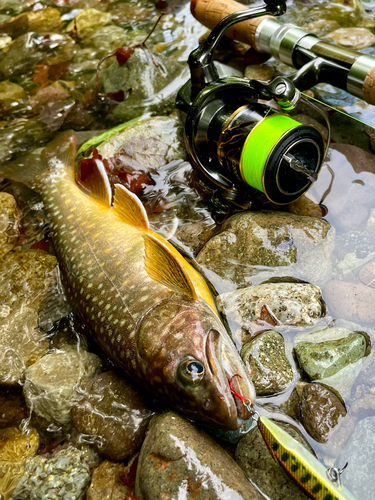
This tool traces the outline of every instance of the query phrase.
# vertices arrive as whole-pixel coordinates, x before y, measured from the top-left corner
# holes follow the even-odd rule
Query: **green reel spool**
[[[304,193],[315,179],[320,169],[324,152],[324,142],[319,130],[312,126],[302,124],[289,116],[270,109],[260,104],[249,104],[238,109],[227,118],[218,142],[218,156],[222,164],[232,171],[238,179],[266,195],[269,200],[277,204],[284,204],[292,202]]]

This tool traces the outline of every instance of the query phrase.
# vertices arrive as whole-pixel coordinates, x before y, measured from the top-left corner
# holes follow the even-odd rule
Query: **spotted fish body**
[[[252,383],[233,344],[218,317],[212,297],[206,284],[200,276],[169,243],[146,227],[133,225],[142,209],[136,198],[120,186],[116,187],[114,206],[110,206],[109,184],[103,169],[96,173],[92,181],[77,187],[72,170],[74,163],[74,141],[72,136],[64,136],[63,141],[50,147],[45,153],[50,169],[40,177],[37,184],[50,220],[51,233],[59,262],[65,292],[75,311],[103,350],[114,362],[137,382],[187,415],[223,428],[234,429],[239,427],[244,419],[250,418],[249,410],[230,392],[229,381],[237,372],[242,378],[236,377],[236,389],[252,402],[255,395]],[[179,284],[185,280],[192,288],[192,295],[186,294]],[[149,264],[147,269],[147,245],[151,245]]]
[[[327,470],[309,451],[282,429],[274,423],[265,417],[258,418],[258,426],[267,445],[274,458],[311,498],[315,500],[357,500],[345,487],[339,488],[336,484],[329,480],[327,476]]]

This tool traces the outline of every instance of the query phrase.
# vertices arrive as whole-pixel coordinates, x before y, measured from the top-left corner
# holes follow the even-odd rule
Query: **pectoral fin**
[[[117,184],[115,186],[115,195],[113,208],[115,212],[123,221],[132,226],[137,227],[147,232],[150,228],[147,214],[141,202],[138,197],[123,186],[123,185]]]
[[[168,288],[183,294],[192,300],[197,300],[198,297],[192,281],[186,269],[187,264],[181,255],[169,244],[156,234],[143,234],[145,245],[145,268],[150,278],[162,284]]]
[[[90,159],[90,161],[86,163],[84,161],[78,162],[75,174],[75,181],[82,189],[85,192],[91,197],[108,207],[111,205],[112,197],[112,192],[108,177],[103,162],[99,159]]]

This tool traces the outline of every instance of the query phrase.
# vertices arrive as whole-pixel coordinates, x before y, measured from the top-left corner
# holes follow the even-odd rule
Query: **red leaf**
[[[119,64],[121,66],[127,62],[127,61],[134,52],[134,48],[130,47],[121,47],[116,49],[115,53],[117,61]]]
[[[116,92],[114,92],[106,94],[107,97],[118,102],[123,102],[125,97],[125,94],[123,90],[121,89]]]
[[[168,7],[168,2],[167,2],[164,0],[157,0],[155,3],[155,7],[158,9],[166,9],[164,8]]]

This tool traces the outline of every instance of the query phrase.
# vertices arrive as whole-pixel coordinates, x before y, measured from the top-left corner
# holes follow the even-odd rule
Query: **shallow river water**
[[[41,150],[62,131],[75,130],[77,147],[91,140],[84,154],[102,158],[111,184],[121,183],[139,196],[145,206],[152,228],[173,243],[209,282],[223,320],[255,381],[258,413],[287,424],[327,467],[348,465],[341,480],[359,500],[372,499],[375,486],[375,363],[372,349],[375,335],[375,107],[330,85],[320,84],[311,91],[331,123],[331,146],[316,183],[298,202],[278,207],[259,195],[246,213],[224,201],[216,190],[190,165],[184,144],[182,118],[173,105],[177,91],[189,76],[186,58],[207,30],[192,17],[188,1],[141,0],[0,0],[0,500],[17,499],[216,499],[261,499],[248,480],[269,500],[307,499],[272,461],[251,420],[236,431],[217,430],[206,424],[196,424],[216,440],[198,432],[196,427],[168,412],[155,394],[148,395],[130,385],[105,352],[100,351],[64,294],[49,222],[40,194],[23,183],[40,163]],[[375,56],[375,3],[370,1],[346,0],[336,1],[289,1],[284,20],[347,47]],[[224,39],[215,55],[224,73],[262,79],[291,74],[293,69],[271,58],[260,56],[243,44]],[[298,121],[315,125],[327,137],[326,121],[303,101],[291,114]],[[102,142],[94,138],[118,125],[141,117],[140,121]],[[178,460],[173,450],[179,450],[187,468],[169,465]],[[143,43],[164,8],[166,12],[143,47]],[[83,159],[84,169],[94,160]]]

